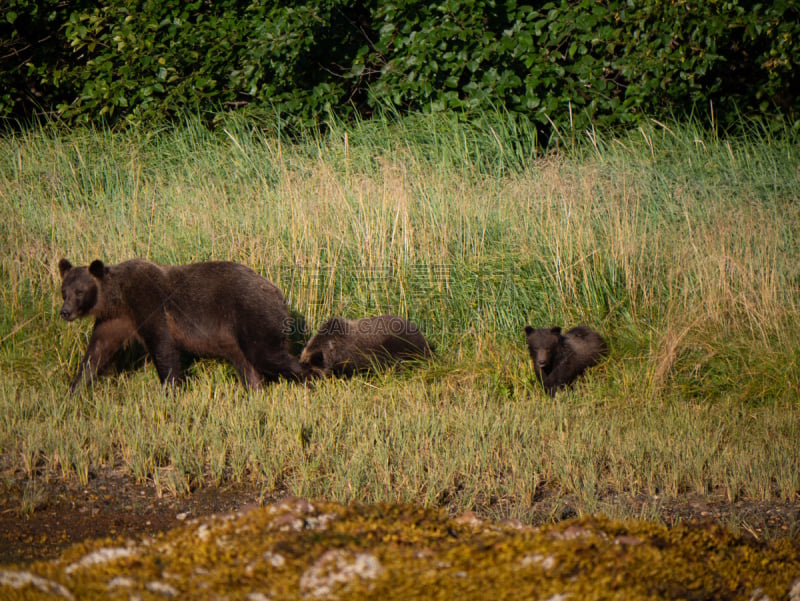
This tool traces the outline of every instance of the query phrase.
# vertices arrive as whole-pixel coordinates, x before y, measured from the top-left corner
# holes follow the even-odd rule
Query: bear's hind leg
[[[272,331],[263,331],[260,336],[254,337],[248,331],[239,331],[236,336],[239,349],[247,362],[267,381],[272,381],[282,377],[289,380],[300,381],[307,379],[307,370],[303,368],[298,359],[288,351],[288,341],[279,333]]]
[[[253,388],[256,389],[261,387],[263,378],[254,365],[250,362],[242,351],[238,347],[225,354],[226,358],[232,363],[237,371],[242,382],[247,389]]]
[[[306,379],[307,375],[306,371],[300,363],[298,359],[282,348],[276,349],[262,349],[257,357],[251,356],[252,363],[257,371],[268,379],[275,379],[279,377],[295,381],[301,381]]]

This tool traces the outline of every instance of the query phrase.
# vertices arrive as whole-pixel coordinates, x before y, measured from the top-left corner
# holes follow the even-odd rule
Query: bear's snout
[[[67,321],[72,321],[76,318],[75,317],[72,312],[68,309],[69,308],[63,307],[60,312],[60,317]]]
[[[547,353],[541,350],[537,350],[535,354],[535,361],[534,359],[535,364],[538,369],[543,370],[548,366],[549,362],[549,357]]]

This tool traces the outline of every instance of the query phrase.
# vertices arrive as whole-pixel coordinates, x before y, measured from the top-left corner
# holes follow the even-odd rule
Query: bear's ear
[[[326,333],[331,334],[337,334],[342,335],[346,334],[346,319],[339,317],[334,317],[327,322]]]
[[[552,328],[551,331],[553,334],[560,335],[562,330],[560,326],[556,326]]]
[[[534,329],[532,326],[528,325],[526,325],[524,329],[526,335],[530,335],[534,330]]]
[[[312,366],[319,368],[324,368],[324,356],[322,352],[318,351],[312,354],[309,361]]]
[[[58,266],[59,268],[60,275],[63,279],[66,272],[70,270],[73,266],[70,261],[63,257],[59,262]]]
[[[98,279],[102,279],[108,270],[104,265],[102,261],[98,259],[93,261],[90,265],[88,269],[90,274]]]

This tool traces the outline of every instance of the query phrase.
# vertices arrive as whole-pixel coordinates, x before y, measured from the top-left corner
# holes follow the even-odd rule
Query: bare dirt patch
[[[68,546],[86,540],[102,538],[137,538],[170,530],[186,519],[236,511],[248,506],[261,505],[279,500],[284,494],[265,495],[258,486],[235,484],[219,487],[202,487],[186,495],[159,494],[153,483],[137,483],[132,477],[116,472],[104,472],[92,476],[85,486],[73,479],[41,481],[34,484],[24,479],[6,475],[0,486],[0,565],[28,563],[35,560],[56,558]],[[745,536],[760,540],[800,536],[800,500],[789,502],[726,501],[720,498],[690,495],[677,499],[616,495],[603,500],[597,513],[639,515],[673,526],[679,523],[716,524],[731,528]],[[579,516],[578,505],[554,491],[548,491],[539,498],[531,509],[532,525],[555,522]],[[506,517],[499,503],[476,511],[477,515],[497,520]]]
[[[188,495],[176,496],[164,493],[160,495],[153,484],[140,484],[129,476],[111,472],[94,475],[85,486],[73,480],[37,482],[35,486],[26,481],[5,479],[0,502],[0,564],[17,563],[57,557],[64,548],[84,540],[109,537],[139,537],[166,531],[177,526],[185,519],[235,511],[245,506],[274,501],[277,497],[262,497],[260,489],[252,486],[237,485],[201,488]]]

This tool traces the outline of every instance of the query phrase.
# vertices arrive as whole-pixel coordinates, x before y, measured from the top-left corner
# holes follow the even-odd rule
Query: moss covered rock
[[[159,537],[135,541],[106,540],[73,546],[58,559],[25,566],[0,568],[0,599],[131,599],[204,598],[258,601],[270,599],[455,599],[539,599],[551,601],[573,599],[741,599],[749,601],[783,600],[800,601],[800,540],[782,539],[768,545],[748,540],[716,527],[666,527],[646,522],[621,523],[592,518],[535,528],[513,523],[488,523],[470,514],[453,519],[438,511],[398,505],[351,506],[289,498],[278,504],[233,514],[191,521]]]

